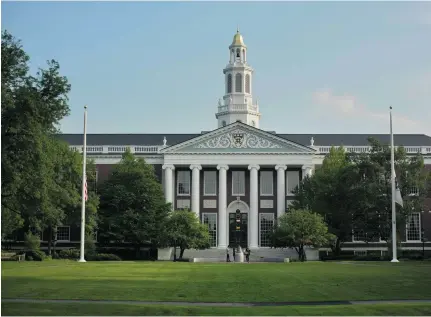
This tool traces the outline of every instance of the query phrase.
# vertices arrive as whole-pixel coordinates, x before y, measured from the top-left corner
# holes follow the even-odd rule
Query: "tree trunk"
[[[51,255],[52,241],[52,234],[53,230],[51,225],[49,226],[48,227],[48,235],[49,233],[48,238],[48,256]]]
[[[136,259],[140,259],[140,244],[136,245],[135,246],[135,253]]]
[[[176,262],[177,259],[176,254],[177,247],[175,245],[174,247],[174,260],[172,261]]]
[[[334,252],[334,255],[339,256],[341,253],[341,242],[340,237],[339,239],[337,236],[336,241]]]
[[[304,246],[299,246],[299,259],[302,263],[303,262],[305,261],[305,257]]]
[[[179,259],[182,260],[183,258],[183,256],[185,249],[186,248],[180,247],[180,254]]]

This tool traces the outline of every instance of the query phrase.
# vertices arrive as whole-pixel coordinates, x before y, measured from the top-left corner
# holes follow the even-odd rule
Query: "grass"
[[[17,316],[53,316],[70,315],[81,316],[85,315],[92,316],[113,316],[117,315],[126,316],[230,316],[296,316],[301,315],[308,316],[312,315],[329,316],[427,316],[431,315],[431,305],[425,304],[392,304],[358,305],[322,306],[300,306],[278,307],[200,307],[166,306],[126,305],[114,304],[107,305],[95,304],[35,304],[3,303],[2,308],[3,314]]]
[[[49,261],[45,262],[2,262],[2,298],[39,299],[129,300],[148,301],[234,302],[332,301],[357,300],[431,299],[431,264],[424,262],[378,263],[296,263],[246,264],[221,263],[214,264],[196,263],[148,262],[95,262],[79,263],[72,261]],[[341,315],[431,315],[431,304],[413,304],[322,306],[255,307],[251,308],[151,306],[115,304],[104,305],[70,303],[66,304],[54,303],[21,304],[16,303],[2,303],[3,313],[9,315],[64,315],[65,311],[79,315],[135,315]]]

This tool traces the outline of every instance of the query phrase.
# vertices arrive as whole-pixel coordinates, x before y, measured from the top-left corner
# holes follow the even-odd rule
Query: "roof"
[[[104,145],[163,145],[163,140],[165,136],[169,147],[202,135],[200,132],[195,134],[87,134],[87,146]],[[279,137],[304,145],[309,146],[311,138],[313,137],[315,146],[330,146],[334,145],[355,146],[368,146],[368,137],[373,137],[383,143],[390,143],[389,134],[275,134]],[[394,139],[395,145],[410,146],[431,146],[431,137],[424,134],[395,134]],[[72,145],[83,145],[83,134],[59,134],[58,138]]]

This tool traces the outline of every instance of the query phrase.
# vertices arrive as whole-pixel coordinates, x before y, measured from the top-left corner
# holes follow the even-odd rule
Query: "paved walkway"
[[[230,302],[225,303],[221,302],[191,302],[169,301],[134,301],[112,300],[58,300],[26,299],[2,299],[2,303],[59,303],[66,304],[70,303],[91,304],[115,304],[138,305],[155,305],[178,306],[201,306],[224,307],[254,307],[259,306],[263,307],[274,306],[308,306],[331,305],[358,305],[381,304],[403,304],[424,303],[431,304],[431,299],[419,300],[373,300],[351,301],[327,301],[293,302],[261,302],[239,303]]]

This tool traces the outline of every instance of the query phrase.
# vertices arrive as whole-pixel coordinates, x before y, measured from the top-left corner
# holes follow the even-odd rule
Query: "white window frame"
[[[215,171],[204,171],[204,196],[217,196],[217,172]],[[210,193],[207,192],[207,187],[206,189],[207,181],[207,177],[210,173],[215,175],[214,178],[214,192]]]
[[[190,196],[191,190],[191,171],[185,170],[181,170],[177,172],[177,196]],[[188,177],[188,183],[185,184],[188,184],[188,193],[179,193],[179,191],[181,178],[180,176],[182,172],[182,175],[187,175]],[[185,188],[187,188],[186,186]]]
[[[231,175],[232,189],[232,196],[245,196],[246,188],[245,179],[246,179],[245,175],[245,171],[232,171]],[[235,193],[234,190],[234,173],[239,173],[239,175],[241,175],[243,181],[244,187],[244,192],[242,193]]]
[[[55,236],[55,240],[58,242],[70,242],[70,226],[57,226],[56,234]],[[58,237],[58,232],[59,228],[67,228],[68,230],[68,237],[67,241],[66,239],[59,240]]]
[[[420,212],[414,212],[410,214],[409,217],[408,221],[406,225],[406,233],[405,231],[406,237],[406,242],[421,242],[422,229],[421,218],[422,216]],[[418,220],[418,228],[419,236],[418,234],[419,240],[410,240],[409,237],[408,232],[409,234],[409,224],[411,220],[411,217],[416,216],[417,214]]]
[[[410,187],[409,194],[407,195],[412,196],[419,196],[419,188],[415,186],[411,188]]]
[[[352,242],[359,243],[365,243],[365,240],[356,240],[355,237],[355,230],[352,230]],[[364,235],[365,237],[365,232]]]
[[[259,247],[264,248],[270,248],[270,246],[262,246],[262,230],[261,225],[263,216],[265,216],[270,215],[272,219],[273,225],[274,227],[275,221],[275,217],[274,213],[259,213]]]
[[[285,177],[286,181],[286,196],[291,196],[295,195],[289,190],[289,184],[291,177],[288,177],[295,175],[295,178],[296,176],[298,180],[297,184],[298,183],[295,187],[300,185],[301,179],[300,180],[300,175],[299,171],[286,171]]]
[[[215,224],[216,228],[215,233],[215,246],[210,246],[210,248],[217,248],[218,244],[218,214],[213,212],[210,212],[206,213],[202,213],[202,217],[201,222],[202,224],[206,224],[204,222],[205,216],[214,215],[215,215]]]
[[[272,171],[260,171],[260,196],[273,196],[274,194],[274,188],[273,183],[274,185],[274,175]],[[265,175],[271,175],[270,180],[270,184],[271,192],[269,193],[263,193],[262,190],[264,187],[262,186],[264,177],[263,176]]]

